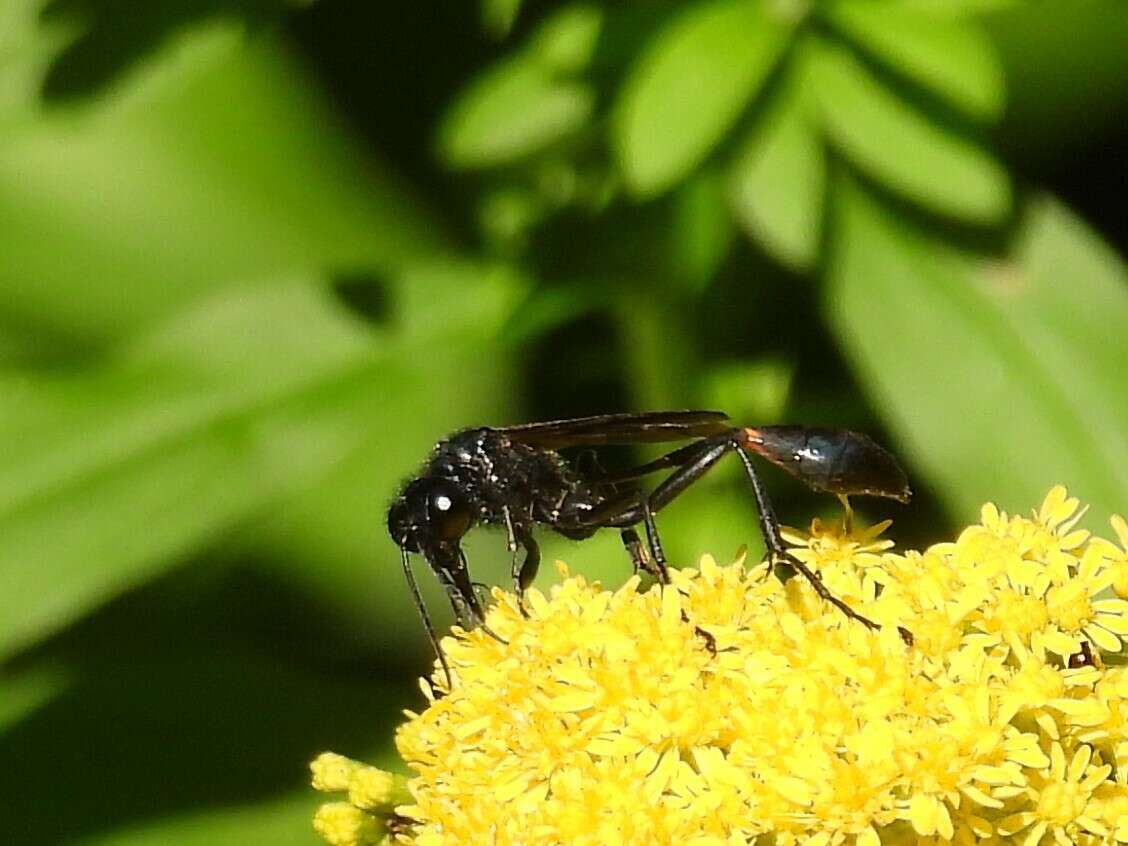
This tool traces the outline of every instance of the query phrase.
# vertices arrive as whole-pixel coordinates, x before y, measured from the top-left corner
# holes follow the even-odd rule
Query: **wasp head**
[[[472,520],[472,511],[469,503],[457,484],[447,479],[426,477],[410,482],[388,510],[388,526],[392,539],[401,547],[409,552],[424,553],[430,560],[443,549],[456,548],[460,539],[470,527]]]
[[[485,611],[474,592],[459,541],[473,523],[473,508],[459,486],[453,481],[440,477],[423,477],[408,484],[388,510],[388,526],[392,539],[403,549],[405,571],[408,553],[421,553],[442,584],[464,627],[468,629],[484,623]]]

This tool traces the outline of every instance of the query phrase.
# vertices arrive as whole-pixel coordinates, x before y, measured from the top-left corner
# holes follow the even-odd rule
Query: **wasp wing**
[[[608,414],[503,427],[497,430],[516,442],[547,449],[615,444],[656,443],[703,437],[721,433],[732,428],[729,418],[722,412],[689,410],[679,411]]]

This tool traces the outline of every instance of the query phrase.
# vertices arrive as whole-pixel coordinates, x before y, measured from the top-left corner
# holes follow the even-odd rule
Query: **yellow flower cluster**
[[[1128,628],[1128,525],[1114,517],[1119,546],[1077,530],[1078,502],[1056,487],[1033,517],[1008,516],[987,504],[979,524],[923,552],[896,553],[880,535],[888,524],[854,532],[816,521],[808,533],[789,533],[794,554],[819,572],[830,589],[884,628],[873,633],[821,601],[800,578],[782,584],[763,569],[702,559],[699,570],[672,571],[673,586],[641,591],[636,577],[613,593],[568,574],[549,596],[528,592],[529,618],[521,617],[514,596],[497,590],[488,622],[505,644],[480,632],[457,633],[443,641],[456,685],[440,699],[425,682],[428,707],[400,727],[396,745],[413,774],[408,801],[330,803],[317,816],[328,842],[345,846],[391,840],[407,844],[523,844],[730,846],[738,844],[1058,844],[1062,846],[1128,843],[1128,668],[1115,664]],[[353,789],[349,777],[320,778],[322,789]],[[898,624],[914,634],[912,647],[898,635]]]
[[[314,820],[314,829],[332,846],[362,846],[380,843],[387,839],[385,835],[394,832],[396,819],[395,806],[411,800],[405,777],[389,773],[333,753],[323,753],[311,763],[312,783],[315,789],[325,792],[341,792],[347,794],[348,801],[325,803],[319,808]]]

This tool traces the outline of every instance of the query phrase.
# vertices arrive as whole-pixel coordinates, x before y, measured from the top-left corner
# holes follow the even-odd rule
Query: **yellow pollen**
[[[1021,594],[1011,589],[1005,589],[999,596],[993,617],[987,621],[987,630],[1011,632],[1022,635],[1027,635],[1044,627],[1049,619],[1049,613],[1044,602],[1032,596]]]
[[[1029,702],[1041,704],[1064,694],[1065,685],[1061,676],[1053,667],[1032,661],[1020,669],[1014,677],[1012,684],[1012,691],[1022,696]]]
[[[1048,609],[1052,618],[1063,630],[1073,632],[1079,631],[1093,618],[1093,609],[1083,584],[1077,583],[1070,584],[1051,590],[1047,598]]]
[[[1075,820],[1085,809],[1087,797],[1076,783],[1066,782],[1050,784],[1043,788],[1038,803],[1036,813],[1043,819],[1052,824],[1060,825]]]

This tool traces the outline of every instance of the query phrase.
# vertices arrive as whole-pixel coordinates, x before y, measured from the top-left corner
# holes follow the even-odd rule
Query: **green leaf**
[[[1047,379],[1064,391],[1066,402],[1085,426],[1083,452],[1093,451],[1093,469],[1100,463],[1103,475],[1109,472],[1118,483],[1102,488],[1094,486],[1091,496],[1103,498],[1107,509],[1123,513],[1128,496],[1128,437],[1128,393],[1124,389],[1124,366],[1128,359],[1128,271],[1118,254],[1069,209],[1049,196],[1041,195],[1029,204],[1022,227],[1016,235],[1010,262],[981,266],[976,282],[1008,318],[1020,340],[1044,372]]]
[[[689,180],[675,194],[673,231],[671,237],[673,273],[687,281],[686,289],[696,295],[708,286],[731,247],[734,228],[732,218],[725,194],[725,182],[721,173],[710,166]]]
[[[759,120],[734,163],[731,175],[731,196],[736,215],[745,230],[779,261],[795,270],[804,271],[815,265],[820,247],[826,176],[826,161],[814,103],[800,73],[799,57],[792,64],[792,72]]]
[[[480,414],[483,406],[503,395],[509,380],[494,358],[482,353],[519,296],[519,282],[511,273],[467,263],[434,261],[412,266],[395,279],[396,332],[377,332],[355,321],[327,292],[302,280],[269,283],[223,292],[130,344],[102,365],[60,376],[0,375],[0,389],[14,400],[0,412],[0,440],[22,446],[0,456],[0,588],[0,658],[61,627],[99,603],[162,572],[263,507],[309,489],[350,456],[377,443],[376,467],[362,504],[370,525],[374,478],[388,491],[425,452],[425,421],[441,416],[444,427]],[[329,489],[324,502],[331,511],[341,508],[337,493]],[[367,555],[354,560],[367,568]]]
[[[40,664],[31,668],[16,672],[8,671],[0,674],[0,732],[2,732],[45,704],[52,700],[66,689],[70,681],[70,673],[58,667]]]
[[[987,16],[983,21],[1004,66],[1008,85],[1008,105],[1002,129],[1005,147],[1020,152],[1025,168],[1034,173],[1060,166],[1059,162],[1074,162],[1120,137],[1128,110],[1125,94],[1128,90],[1128,14],[1123,0],[1053,0],[1036,4],[1016,3],[1011,9]]]
[[[530,230],[544,218],[545,210],[539,197],[527,189],[506,187],[488,193],[481,197],[476,215],[479,228],[490,247],[499,255],[518,255],[528,243]]]
[[[283,492],[309,482],[364,436],[364,398],[379,390],[370,378],[377,359],[364,332],[335,303],[305,282],[273,283],[216,297],[100,366],[56,376],[11,372],[0,377],[3,393],[13,399],[0,414],[0,438],[21,448],[5,451],[0,459],[0,590],[0,658],[69,622],[96,604],[172,566],[204,540]]]
[[[483,27],[487,33],[496,38],[502,38],[509,34],[518,15],[522,4],[521,0],[480,0],[481,6],[481,18]]]
[[[899,5],[908,9],[917,10],[933,15],[951,18],[963,18],[983,15],[987,13],[1006,9],[1024,4],[1024,0],[899,0]]]
[[[531,56],[523,54],[500,63],[473,82],[463,91],[446,116],[440,129],[438,143],[440,155],[449,166],[456,168],[486,168],[508,163],[525,157],[559,141],[583,127],[592,112],[594,98],[589,86],[579,82],[557,79],[551,70]]]
[[[723,137],[772,70],[788,42],[791,24],[772,17],[763,5],[740,0],[706,0],[689,7],[653,39],[630,72],[616,103],[612,129],[612,143],[629,189],[640,199],[665,191],[698,164]]]
[[[332,801],[332,797],[315,793],[310,789],[302,789],[282,798],[250,804],[226,804],[222,807],[172,815],[158,820],[129,826],[73,841],[80,846],[193,846],[211,846],[215,844],[245,842],[268,842],[275,846],[317,846],[322,841],[313,833],[311,823],[318,806],[324,801]]]
[[[41,0],[8,0],[0,6],[0,132],[7,133],[36,117],[39,110],[39,93],[42,81],[52,60],[72,36],[73,24],[55,20],[50,22],[43,20]]]
[[[505,344],[513,346],[532,342],[554,330],[599,308],[607,307],[611,301],[611,295],[593,296],[592,292],[575,285],[555,284],[538,286],[531,291],[527,297],[510,316],[503,328],[502,339]]]
[[[815,85],[826,132],[836,147],[856,166],[886,186],[939,213],[980,225],[998,223],[1008,212],[1012,201],[1007,173],[995,158],[971,141],[933,123],[887,89],[844,49],[822,45],[814,57]]]
[[[1110,250],[1064,209],[1047,199],[1034,204],[1009,256],[1001,262],[958,251],[914,229],[856,187],[846,184],[839,199],[828,283],[828,317],[861,379],[922,475],[961,520],[973,519],[981,503],[992,500],[1009,511],[1029,510],[1053,484],[1064,483],[1102,518],[1128,502],[1128,440],[1128,397],[1123,389],[1123,364],[1128,355],[1123,327],[1128,324],[1128,272]]]
[[[834,26],[898,72],[942,98],[972,117],[986,121],[1000,118],[1005,102],[1005,81],[999,60],[992,45],[976,22],[932,14],[876,0],[842,0],[829,6],[826,12]]]
[[[580,72],[589,64],[595,49],[602,26],[603,14],[599,7],[581,2],[566,6],[549,17],[533,35],[529,47],[530,55],[550,70],[563,74]]]
[[[702,407],[725,409],[734,420],[756,420],[758,425],[779,422],[787,408],[795,373],[795,363],[777,358],[763,358],[755,360],[722,362],[710,368],[702,383]]]
[[[99,344],[172,313],[187,302],[229,284],[307,272],[312,268],[391,270],[442,244],[437,228],[409,201],[395,178],[356,146],[326,107],[324,97],[278,42],[264,38],[248,41],[219,26],[185,32],[175,44],[88,109],[50,115],[0,139],[0,322]]]
[[[397,341],[368,376],[372,389],[363,408],[364,428],[354,447],[326,466],[324,476],[286,494],[245,531],[238,546],[249,558],[282,571],[284,583],[302,585],[302,593],[325,601],[376,649],[384,649],[397,632],[411,631],[409,641],[423,658],[429,649],[404,586],[398,551],[387,535],[383,511],[405,479],[413,475],[433,444],[454,429],[473,424],[517,422],[514,391],[516,351],[498,346],[497,337],[526,287],[521,279],[501,268],[489,269],[467,262],[429,262],[407,268],[397,279]],[[503,584],[508,577],[508,563],[497,535],[474,533],[469,550],[477,579]],[[438,618],[447,601],[434,580],[421,571],[420,581]],[[473,543],[485,544],[480,555],[474,555]]]
[[[391,729],[401,719],[400,708],[422,702],[402,664],[391,670],[398,655],[388,648],[388,672],[347,672],[330,660],[297,657],[297,641],[317,630],[314,621],[271,599],[276,586],[221,577],[214,571],[199,580],[175,578],[182,587],[211,581],[211,587],[185,601],[164,593],[165,586],[128,598],[82,630],[83,637],[52,643],[46,651],[80,665],[66,693],[10,730],[3,739],[5,754],[19,763],[19,776],[5,779],[5,824],[9,841],[55,843],[145,844],[318,843],[309,822],[318,804],[336,798],[310,790],[308,763],[319,751],[332,749],[388,767],[396,765]],[[257,627],[268,647],[251,645],[246,636],[271,613],[288,629],[278,638]],[[44,800],[53,791],[83,800],[60,803]],[[58,765],[66,749],[68,766]],[[259,596],[250,586],[267,589]]]

